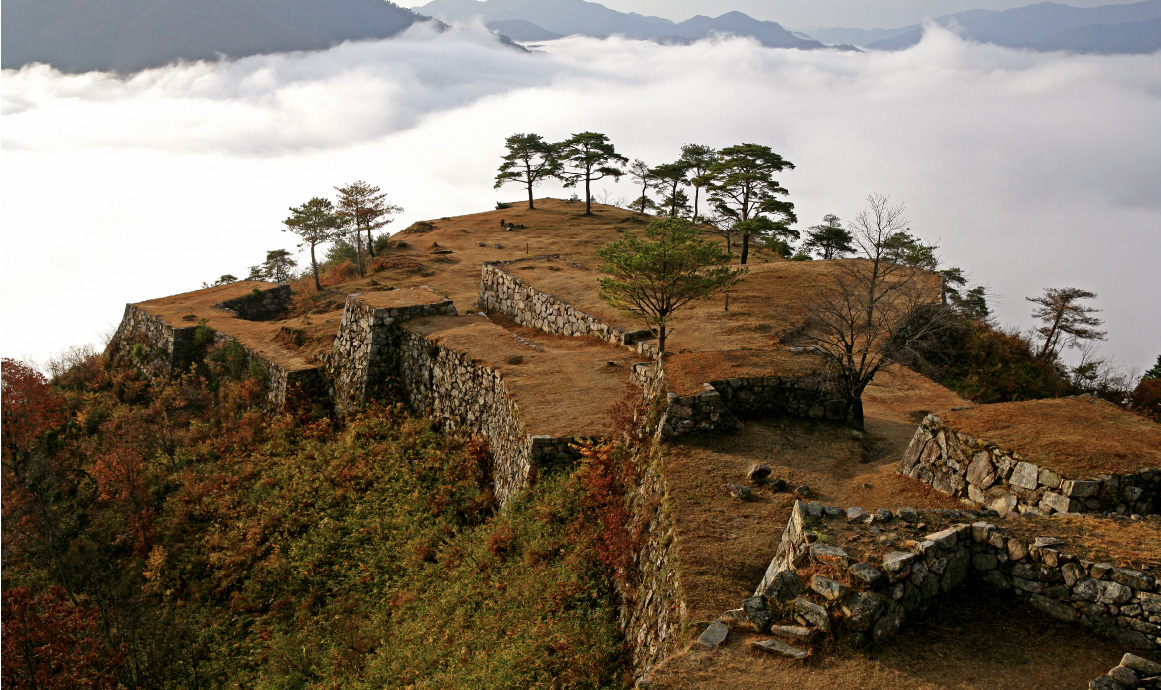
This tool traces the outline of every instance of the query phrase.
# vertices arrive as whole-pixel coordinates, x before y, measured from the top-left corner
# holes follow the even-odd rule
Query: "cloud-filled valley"
[[[501,45],[481,28],[463,27],[440,34],[418,25],[394,40],[344,44],[328,51],[252,57],[232,62],[177,65],[124,78],[101,74],[63,75],[41,66],[3,74],[3,353],[38,358],[88,338],[120,319],[123,303],[193,289],[223,273],[243,274],[271,248],[291,246],[292,237],[279,231],[287,208],[359,178],[380,186],[406,209],[395,229],[416,220],[490,209],[497,199],[519,198],[518,188],[491,189],[506,135],[529,130],[557,140],[584,129],[606,132],[624,155],[656,164],[675,159],[683,142],[724,146],[745,141],[767,144],[798,166],[781,178],[805,228],[829,212],[852,218],[869,192],[882,192],[907,205],[913,232],[941,244],[943,258],[996,292],[1000,322],[1028,327],[1029,305],[1022,299],[1046,287],[1073,285],[1098,292],[1109,335],[1103,351],[1128,365],[1148,366],[1161,346],[1161,327],[1152,290],[1161,236],[1161,55],[1108,57],[1031,53],[969,43],[934,28],[917,47],[894,54],[772,50],[738,38],[673,47],[616,39],[567,38],[528,54]],[[636,195],[625,183],[607,186],[614,198]],[[559,186],[545,185],[543,195],[561,195]]]

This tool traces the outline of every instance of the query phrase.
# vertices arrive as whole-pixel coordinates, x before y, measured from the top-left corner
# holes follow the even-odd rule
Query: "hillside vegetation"
[[[610,455],[598,452],[574,471],[547,476],[500,517],[495,514],[483,445],[443,433],[394,405],[375,406],[341,424],[298,409],[270,417],[259,404],[263,390],[256,378],[231,378],[212,358],[208,365],[168,382],[150,384],[134,373],[91,358],[52,385],[18,362],[4,361],[4,571],[4,687],[404,687],[590,687],[620,684],[623,665],[609,561],[592,475]]]

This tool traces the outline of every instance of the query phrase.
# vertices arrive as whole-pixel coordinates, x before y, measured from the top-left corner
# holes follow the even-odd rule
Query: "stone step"
[[[810,652],[792,646],[777,639],[767,639],[769,640],[751,641],[751,646],[759,650],[778,656],[783,656],[796,659],[804,659],[810,656]]]
[[[811,642],[819,634],[817,629],[803,626],[791,625],[772,625],[769,630],[769,633],[790,642],[807,643]]]

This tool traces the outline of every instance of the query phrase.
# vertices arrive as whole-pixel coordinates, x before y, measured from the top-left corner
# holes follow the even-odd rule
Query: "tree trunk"
[[[361,230],[357,227],[356,230],[356,245],[357,265],[360,277],[365,277],[363,255],[363,246]]]
[[[747,263],[748,257],[749,241],[750,235],[747,233],[743,234],[742,251],[741,253],[740,264],[744,265]]]
[[[527,185],[528,199],[528,208],[531,210],[535,210],[534,203],[533,188],[533,184],[530,180]]]
[[[591,183],[591,177],[586,175],[585,181],[586,203],[586,208],[585,215],[591,215],[591,193],[590,189]]]
[[[311,260],[314,279],[316,287],[316,291],[321,292],[321,286],[316,258],[315,257],[315,243],[311,242]]]
[[[659,324],[658,353],[659,361],[664,354],[666,345],[667,331],[665,324]]]
[[[864,413],[861,395],[847,401],[846,410],[846,423],[853,428],[860,430],[864,430]]]
[[[373,259],[375,256],[373,248],[372,232],[370,227],[368,227],[367,232],[367,244],[369,257]]]

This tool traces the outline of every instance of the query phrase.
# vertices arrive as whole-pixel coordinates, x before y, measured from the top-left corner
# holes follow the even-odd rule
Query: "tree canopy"
[[[1087,340],[1104,340],[1107,333],[1096,329],[1102,324],[1101,320],[1091,315],[1101,310],[1079,303],[1083,300],[1093,299],[1097,297],[1095,293],[1075,287],[1045,289],[1044,294],[1038,297],[1026,297],[1028,301],[1038,305],[1033,311],[1033,316],[1043,324],[1035,330],[1042,342],[1038,355],[1042,359],[1055,358],[1063,347],[1074,347]]]
[[[600,296],[611,305],[623,311],[642,317],[650,327],[657,329],[659,357],[664,353],[669,322],[675,312],[694,300],[703,299],[717,291],[735,285],[746,269],[725,266],[730,257],[708,239],[689,221],[677,217],[654,220],[646,229],[643,238],[628,234],[618,241],[608,244],[598,252],[604,263],[603,270],[608,276],[600,279]]]
[[[373,232],[389,224],[392,220],[389,216],[403,211],[402,207],[387,202],[385,193],[381,192],[380,188],[360,180],[343,187],[337,187],[338,197],[337,213],[353,231],[360,275],[364,275],[362,233],[366,232],[366,247],[370,257],[374,258],[374,239]]]
[[[860,428],[863,423],[861,394],[881,367],[898,359],[941,328],[946,310],[940,298],[940,280],[928,271],[903,263],[892,249],[907,225],[903,205],[891,205],[888,197],[876,194],[868,197],[867,206],[856,218],[851,227],[853,240],[860,260],[839,263],[832,285],[821,285],[809,308],[810,315],[802,336],[826,361],[847,405],[847,421]]]
[[[517,182],[525,186],[527,191],[529,209],[535,209],[533,189],[546,179],[556,176],[560,170],[560,163],[557,155],[558,147],[534,133],[525,134],[521,133],[508,137],[505,143],[508,153],[503,156],[494,187],[496,189],[509,182]]]
[[[807,238],[803,246],[807,251],[816,253],[819,258],[825,260],[839,259],[854,251],[852,244],[853,238],[850,232],[843,228],[839,217],[834,214],[826,214],[820,224],[812,226],[807,230]]]
[[[561,169],[556,175],[563,180],[566,187],[575,187],[583,181],[585,190],[586,215],[591,215],[591,183],[610,176],[617,180],[626,173],[619,166],[628,165],[629,160],[616,152],[614,147],[605,134],[590,132],[582,132],[559,144],[558,153]]]
[[[339,237],[344,226],[344,219],[339,216],[330,200],[318,197],[314,197],[302,205],[290,208],[291,215],[283,221],[284,226],[283,230],[295,233],[303,240],[298,247],[309,246],[312,268],[316,290],[321,292],[321,286],[315,250],[317,246],[330,242]]]
[[[689,183],[694,189],[694,194],[691,220],[695,223],[699,222],[699,204],[701,188],[706,186],[710,181],[709,173],[710,167],[716,159],[717,151],[711,147],[697,144],[686,144],[681,147],[681,156],[679,160],[683,163],[689,176]]]
[[[766,146],[748,143],[725,148],[720,151],[717,158],[709,167],[710,181],[708,187],[711,199],[720,213],[736,218],[741,224],[758,215],[765,215],[775,224],[786,227],[797,220],[793,210],[793,204],[780,198],[787,196],[788,192],[772,177],[777,173],[794,168],[793,164],[786,160]],[[742,226],[736,230],[742,235],[743,243],[740,263],[747,263],[750,236]]]

